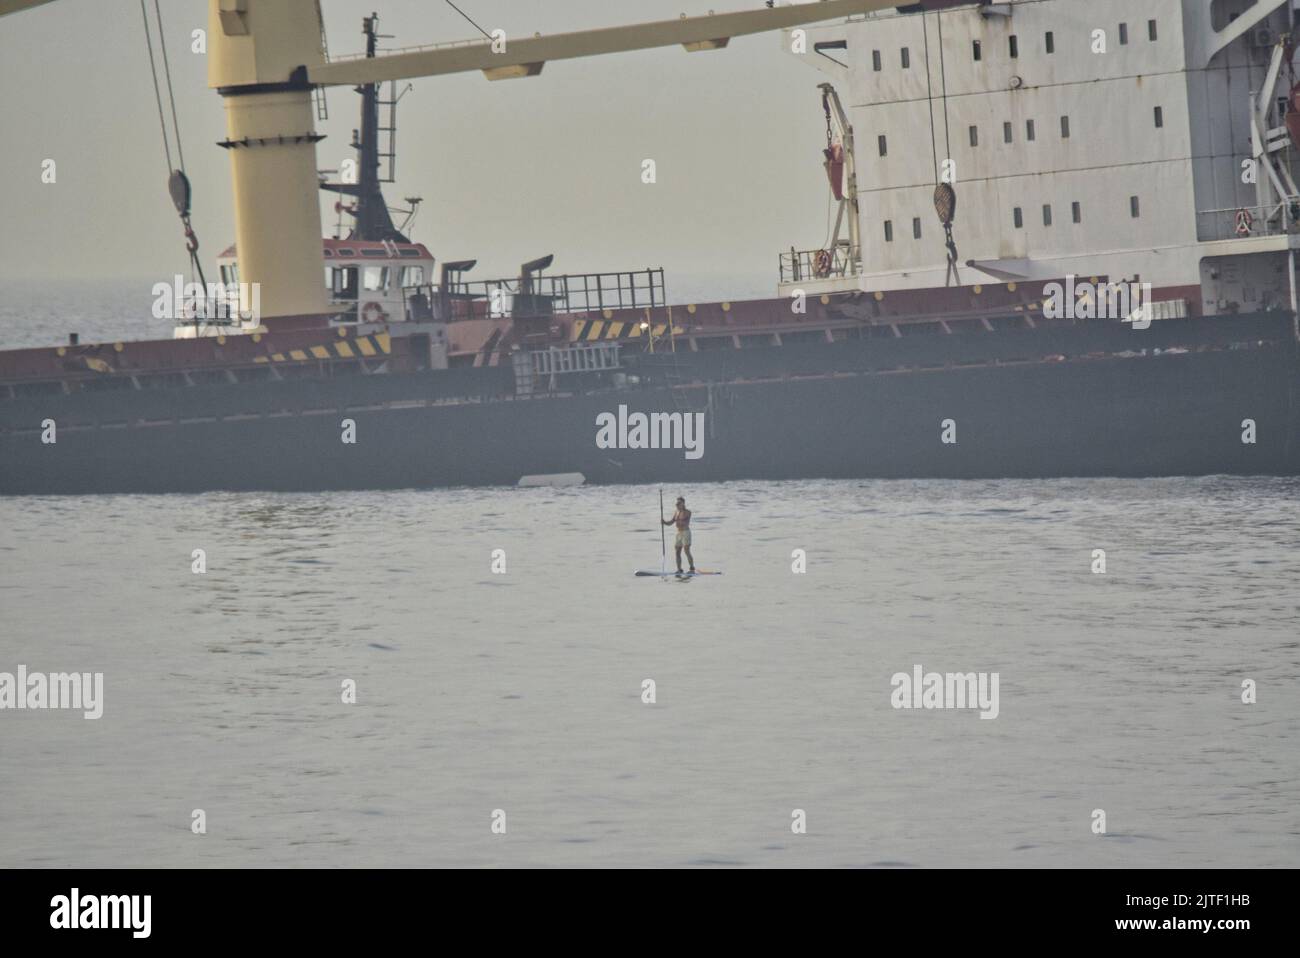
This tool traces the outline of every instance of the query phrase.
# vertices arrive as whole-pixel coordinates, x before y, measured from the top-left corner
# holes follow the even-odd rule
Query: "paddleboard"
[[[685,572],[679,573],[675,571],[669,571],[665,572],[657,571],[637,570],[635,575],[639,577],[684,578],[688,578],[702,576],[712,576],[721,575],[722,573],[718,571],[698,570],[695,572]]]

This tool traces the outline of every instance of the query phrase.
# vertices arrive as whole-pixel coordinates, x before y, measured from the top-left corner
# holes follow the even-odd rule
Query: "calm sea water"
[[[726,575],[682,583],[633,578],[631,571],[661,562],[655,488],[0,500],[0,602],[5,610],[0,669],[104,671],[105,713],[98,722],[67,712],[0,712],[0,865],[942,865],[1235,866],[1300,864],[1300,636],[1297,482],[1206,479],[1165,481],[729,483],[684,490],[696,512],[696,559]],[[920,663],[929,671],[998,671],[1001,715],[892,709],[890,676]],[[1240,682],[1258,682],[1258,704],[1241,704]],[[792,810],[806,810],[808,834],[791,834]],[[1106,810],[1108,835],[1090,833],[1091,813]],[[807,574],[791,573],[792,550],[807,550]],[[194,808],[207,813],[207,835],[189,831]],[[1107,550],[1107,574],[1090,572],[1095,548]],[[206,550],[208,573],[192,574],[191,552]],[[357,682],[357,704],[341,703],[342,680]],[[657,704],[642,704],[642,680],[656,681]],[[507,834],[491,833],[493,810],[506,811]],[[506,574],[490,571],[496,549],[505,550]]]
[[[0,499],[0,670],[104,672],[103,719],[52,711],[0,711],[0,866],[522,865],[1017,866],[1300,866],[1300,481],[1210,478],[1148,481],[730,483],[682,489],[695,512],[696,560],[725,575],[685,582],[633,578],[633,569],[659,566],[658,489],[643,487],[334,494]],[[893,710],[890,677],[918,665],[937,672],[998,672],[1001,714],[989,722],[970,711]],[[1241,704],[1244,679],[1258,683],[1258,704]],[[791,833],[792,810],[806,811],[807,835]],[[1093,810],[1106,811],[1107,835],[1091,833]],[[807,574],[791,572],[793,550],[807,551]],[[1106,550],[1107,573],[1092,574],[1093,550]],[[207,574],[191,572],[193,550],[206,551]],[[190,832],[193,810],[205,811],[207,834]],[[13,309],[0,325],[6,344],[15,342]],[[343,681],[356,682],[357,704],[342,703]],[[642,703],[643,680],[656,682],[656,704]],[[506,835],[491,832],[495,810],[506,812]],[[504,550],[506,574],[492,573],[493,551]],[[49,326],[23,334],[54,342]]]

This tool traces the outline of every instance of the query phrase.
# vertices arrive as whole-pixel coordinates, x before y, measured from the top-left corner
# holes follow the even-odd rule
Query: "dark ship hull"
[[[579,473],[593,483],[699,482],[750,479],[875,478],[964,478],[1300,474],[1300,362],[1290,313],[1161,321],[1142,331],[1109,321],[967,334],[871,338],[626,356],[618,371],[576,375],[550,389],[534,383],[524,392],[511,365],[158,388],[123,388],[42,395],[11,395],[0,402],[0,494],[158,493],[221,490],[292,491],[514,485],[524,476]],[[704,413],[701,456],[674,449],[600,448],[597,418],[618,410],[648,413]],[[57,442],[42,442],[42,422],[57,422]],[[355,443],[342,442],[344,419],[355,422]],[[1254,422],[1254,442],[1243,441],[1248,419]]]

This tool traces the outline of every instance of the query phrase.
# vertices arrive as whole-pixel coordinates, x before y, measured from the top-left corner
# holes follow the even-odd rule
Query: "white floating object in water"
[[[562,473],[556,474],[525,476],[518,481],[518,488],[563,488],[579,486],[585,484],[585,476],[580,473]]]

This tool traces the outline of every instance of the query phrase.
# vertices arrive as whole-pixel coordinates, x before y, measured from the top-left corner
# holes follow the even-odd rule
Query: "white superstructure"
[[[880,291],[944,286],[948,255],[934,205],[935,183],[949,170],[958,200],[953,232],[962,284],[1042,281],[1072,275],[1147,282],[1206,314],[1295,307],[1295,251],[1300,245],[1300,189],[1296,188],[1295,145],[1286,125],[1293,83],[1290,38],[1300,0],[1013,0],[857,17],[837,24],[786,33],[786,48],[818,68],[839,92],[855,136],[861,251],[837,257],[831,274],[792,262],[783,271],[783,292]]]

